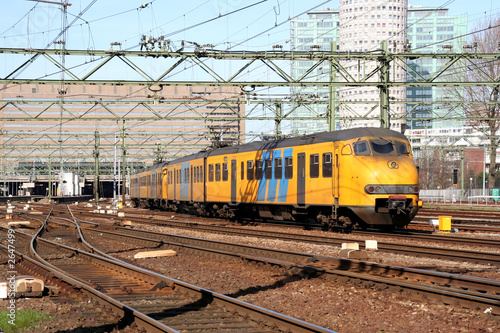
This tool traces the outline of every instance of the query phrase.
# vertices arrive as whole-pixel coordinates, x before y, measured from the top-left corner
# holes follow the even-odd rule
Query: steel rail
[[[360,280],[365,284],[376,283],[421,293],[425,293],[429,297],[440,298],[465,304],[469,307],[476,308],[480,303],[484,310],[489,308],[495,314],[500,314],[500,281],[496,280],[402,267],[382,265],[374,263],[328,257],[288,251],[193,238],[132,229],[118,228],[122,231],[149,234],[152,238],[134,235],[124,235],[113,231],[90,228],[83,228],[84,232],[91,232],[110,236],[115,239],[126,237],[127,242],[157,241],[159,246],[168,244],[169,248],[194,250],[221,256],[225,256],[245,261],[261,263],[270,267],[278,266],[293,271],[310,276],[323,277],[327,279],[336,279],[340,276],[353,280]],[[173,239],[179,239],[179,242],[168,241],[164,238]],[[187,243],[192,239],[192,244]]]
[[[58,253],[65,252],[69,252],[73,256],[83,257],[92,261],[98,262],[100,266],[111,268],[117,266],[120,268],[114,268],[122,273],[126,271],[132,275],[142,280],[149,281],[153,284],[157,285],[171,286],[173,289],[196,295],[195,298],[201,300],[214,304],[221,308],[227,309],[229,313],[234,312],[251,319],[249,323],[256,322],[264,323],[264,326],[278,328],[278,330],[290,330],[294,332],[333,332],[333,331],[280,314],[276,312],[243,302],[221,294],[216,293],[143,269],[134,266],[121,261],[103,258],[94,254],[85,252],[51,241],[39,238],[36,245],[40,246],[57,248]],[[132,306],[127,306],[104,294],[107,298],[107,301],[112,300],[121,306],[125,306],[126,313],[130,313],[135,316],[139,315],[140,320],[138,324],[153,329],[158,326],[160,331],[177,332],[163,323],[155,321],[138,311]],[[95,286],[89,285],[87,281],[83,281],[79,278],[72,277],[71,280],[77,284],[79,288],[87,287],[95,290]],[[44,262],[45,265],[56,271],[61,277],[65,274],[63,270],[53,265]],[[251,331],[252,328],[246,324],[238,323],[235,327],[246,327],[245,331]],[[44,260],[37,254],[37,260]],[[148,320],[148,323],[143,323],[144,318]],[[26,237],[34,237],[30,235],[26,235]],[[47,222],[50,216],[47,216]]]
[[[428,297],[445,299],[445,302],[459,302],[465,306],[475,308],[480,304],[496,314],[500,314],[500,296],[500,281],[467,277],[459,275],[421,270],[396,267],[321,256],[314,256],[287,251],[277,250],[278,255],[270,256],[273,251],[262,247],[263,253],[253,247],[237,244],[194,239],[194,245],[186,245],[187,236],[176,236],[175,239],[180,239],[182,243],[167,242],[170,246],[174,245],[184,248],[188,247],[200,251],[209,251],[218,255],[232,256],[247,261],[263,263],[267,265],[284,267],[293,270],[301,270],[312,276],[321,276],[332,279],[348,279],[369,286],[375,283],[393,288],[397,291],[404,290],[424,294]],[[153,236],[154,238],[124,235],[119,233],[91,228],[81,228],[86,231],[95,232],[119,238],[127,237],[127,244],[132,240],[142,242],[156,242],[160,245],[166,244],[164,236],[173,236],[150,232],[118,228],[124,231]],[[285,252],[289,252],[292,261],[284,257]],[[202,247],[203,243],[210,244],[209,249]],[[421,283],[410,282],[407,280],[417,280]],[[221,244],[226,244],[229,249],[225,249]],[[242,248],[235,253],[234,248]],[[297,261],[298,256],[302,256],[301,260]],[[162,239],[157,239],[160,235]]]
[[[305,242],[322,245],[339,245],[346,242],[359,242],[359,239],[353,238],[342,238],[301,235],[290,233],[271,231],[250,230],[236,227],[218,226],[188,222],[184,222],[162,219],[151,219],[147,220],[128,216],[126,220],[131,220],[137,223],[162,225],[193,230],[201,230],[205,231],[236,235],[242,235],[269,238],[290,241],[296,241]],[[403,245],[386,242],[378,242],[378,249],[389,252],[398,253],[423,257],[429,257],[447,260],[458,261],[464,261],[495,266],[500,266],[500,255],[496,253],[481,252],[475,251],[468,251],[453,249],[446,249],[435,247],[428,247],[413,245]],[[93,217],[100,214],[92,214]],[[362,244],[359,248],[363,248]]]

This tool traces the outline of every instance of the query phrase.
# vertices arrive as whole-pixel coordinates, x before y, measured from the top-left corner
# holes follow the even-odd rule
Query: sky
[[[121,43],[123,49],[137,50],[142,35],[157,37],[164,36],[172,42],[172,46],[178,48],[184,39],[187,49],[195,44],[211,44],[218,50],[270,50],[272,45],[283,45],[286,50],[289,37],[289,20],[298,17],[306,17],[306,12],[315,9],[333,8],[338,10],[339,0],[330,1],[320,0],[200,0],[180,1],[158,0],[70,0],[67,9],[67,22],[70,26],[66,38],[67,49],[93,49],[102,50],[110,48],[110,43],[115,42]],[[45,48],[54,40],[63,38],[59,34],[63,25],[63,6],[26,0],[16,0],[2,6],[2,19],[0,23],[0,48]],[[450,9],[450,14],[469,14],[470,30],[476,23],[500,15],[500,3],[496,0],[410,0],[408,4],[416,6],[445,7]],[[389,0],[374,0],[379,3]],[[48,0],[54,2],[59,0]]]
[[[339,0],[328,1],[322,0],[196,0],[182,1],[160,0],[70,0],[65,21],[63,6],[51,3],[40,3],[30,0],[13,0],[3,5],[0,23],[0,48],[54,48],[53,41],[64,39],[60,34],[63,26],[70,26],[65,37],[67,50],[104,50],[121,48],[125,50],[140,50],[141,35],[156,37],[164,36],[171,44],[173,50],[179,49],[184,41],[185,50],[192,51],[195,44],[202,45],[213,45],[214,50],[272,50],[272,45],[283,45],[283,50],[290,50],[290,19],[307,16],[307,12],[316,9],[339,8]],[[475,25],[500,15],[500,2],[496,0],[409,0],[409,4],[416,6],[449,8],[451,15],[469,14],[469,31],[473,30]],[[18,77],[59,78],[50,63],[46,59],[44,64],[34,63]],[[4,77],[28,58],[29,54],[24,57],[4,55],[0,57],[0,77]],[[70,57],[65,64],[81,77],[93,67],[80,65],[92,59],[81,59]],[[162,73],[165,69],[160,59],[145,59],[140,65],[151,73]],[[268,67],[261,65],[260,69],[252,71],[247,81],[270,80]],[[119,73],[112,68],[108,71],[100,74],[105,79],[117,79],[120,74],[126,79],[135,79],[127,74]],[[180,74],[194,80],[202,80],[203,71],[188,71],[184,69]],[[236,67],[227,61],[221,71],[222,77],[231,77]],[[373,0],[378,4],[391,0]],[[267,90],[261,89],[262,96],[271,96],[265,94]],[[121,46],[111,46],[110,43],[121,43]]]

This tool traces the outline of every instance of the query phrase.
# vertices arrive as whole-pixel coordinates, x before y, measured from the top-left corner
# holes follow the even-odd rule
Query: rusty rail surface
[[[156,248],[168,245],[168,249],[195,251],[216,256],[224,256],[255,263],[261,263],[269,267],[279,267],[298,274],[357,284],[366,287],[389,288],[396,292],[416,293],[429,299],[434,298],[446,303],[458,303],[465,307],[487,309],[495,314],[500,314],[500,281],[425,270],[390,266],[373,263],[342,259],[266,248],[173,235],[126,228],[116,227],[117,231],[103,230],[99,228],[82,228],[84,233],[91,233],[123,243],[134,243],[145,247]]]
[[[41,238],[48,230],[49,213],[44,224],[35,236],[16,231],[18,238],[25,238],[30,244],[30,254],[34,259],[20,253],[23,259],[35,261],[60,279],[107,304],[127,322],[133,322],[151,332],[176,332],[180,330],[202,331],[211,330],[232,330],[250,332],[288,332],[331,332],[333,331],[256,306],[152,272],[137,267],[120,261],[107,258]],[[7,228],[1,228],[2,235],[6,233]]]

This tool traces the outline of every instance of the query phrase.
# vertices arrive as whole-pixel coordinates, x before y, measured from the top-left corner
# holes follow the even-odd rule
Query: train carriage
[[[407,225],[416,214],[421,203],[418,197],[418,176],[407,138],[400,133],[391,130],[363,128],[317,134],[268,142],[258,142],[216,149],[188,156],[165,164],[162,170],[155,167],[148,171],[152,180],[156,171],[167,179],[160,181],[164,188],[159,192],[140,181],[143,173],[139,173],[139,182],[132,182],[131,186],[144,186],[160,200],[163,208],[193,212],[203,215],[231,218],[240,216],[267,219],[320,222],[329,227],[351,227],[356,224],[361,226],[398,227]],[[144,199],[144,189],[130,189],[137,203]]]

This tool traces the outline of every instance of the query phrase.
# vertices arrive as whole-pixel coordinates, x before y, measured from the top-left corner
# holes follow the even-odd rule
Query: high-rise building
[[[468,21],[467,15],[450,15],[447,8],[413,6],[409,6],[407,24],[408,40],[411,45],[411,51],[421,53],[433,53],[462,52],[466,42],[467,25]],[[426,119],[438,118],[432,121],[416,120],[408,122],[408,129],[443,128],[462,127],[464,124],[463,120],[454,120],[453,117],[463,118],[463,109],[453,105],[447,105],[448,100],[456,100],[456,88],[428,87],[407,87],[407,102],[415,102],[415,104],[408,104],[409,117]],[[441,68],[445,60],[422,58],[414,60],[408,60],[408,66],[422,77],[428,77]],[[412,81],[414,77],[413,73],[409,73],[407,80]],[[422,102],[432,102],[432,104],[422,104]],[[451,79],[447,75],[444,79]]]
[[[340,0],[340,10],[329,9],[309,12],[307,18],[299,18],[291,21],[291,49],[295,51],[311,50],[311,47],[318,47],[322,50],[330,50],[331,42],[340,52],[368,52],[380,49],[382,40],[388,41],[388,51],[394,53],[403,52],[403,46],[410,44],[413,52],[427,53],[436,52],[461,52],[467,29],[467,15],[450,15],[448,8],[420,7],[409,5],[407,0]],[[339,116],[354,119],[339,122],[337,128],[362,127],[380,127],[379,89],[363,87],[344,87],[335,90],[340,104],[337,111]],[[410,87],[406,88],[392,88],[389,92],[391,99],[389,114],[393,116],[390,120],[390,129],[401,130],[405,123],[404,116],[408,111],[411,118],[430,118],[432,114],[436,115],[449,113],[449,109],[439,106],[417,107],[413,104],[406,105],[398,102],[410,101],[445,101],[450,98],[449,93],[442,89],[427,87]],[[432,59],[409,60],[408,65],[423,77],[433,74],[442,64],[439,60]],[[379,64],[372,62],[363,62],[343,63],[354,79],[362,79]],[[310,133],[327,129],[326,121],[301,121],[292,122],[293,133]],[[321,101],[328,100],[328,87],[308,87],[306,88],[292,88],[292,95],[314,96]],[[426,123],[417,120],[407,124],[406,128],[441,127],[461,126],[459,121],[438,120]],[[294,115],[306,116],[312,113],[326,114],[327,104],[298,108]],[[297,61],[292,64],[292,76],[298,78],[311,67],[312,62],[304,61]],[[309,80],[325,81],[324,76],[329,75],[329,67],[325,65],[308,76]],[[391,79],[398,81],[412,80],[400,66],[395,66],[395,72],[391,74]],[[461,113],[457,108],[454,113]]]
[[[339,25],[338,10],[327,8],[327,9],[308,12],[308,18],[299,18],[291,21],[291,49],[294,51],[330,51],[332,45],[337,49]],[[313,100],[327,102],[329,95],[329,91],[328,87],[292,87],[292,96],[296,98],[305,98]],[[312,119],[292,122],[291,132],[295,134],[301,134],[319,132],[327,130],[327,122],[323,120]],[[311,115],[325,115],[327,111],[327,104],[320,104],[298,108],[294,113],[294,117],[311,117]],[[309,69],[314,65],[315,61],[297,61],[292,63],[291,71],[292,77],[299,78]],[[329,75],[330,67],[326,64],[317,68],[305,78],[305,81],[313,81],[322,79],[325,75]]]
[[[339,42],[339,51],[366,52],[380,50],[382,41],[388,41],[388,51],[394,53],[402,52],[406,37],[407,0],[340,0],[339,15],[340,25]],[[339,117],[345,119],[340,122],[341,128],[362,127],[380,127],[380,108],[378,102],[380,98],[380,93],[378,87],[340,87],[339,98],[341,105],[339,109]],[[378,75],[367,76],[379,65],[376,61],[361,61],[355,60],[342,63],[354,80],[370,82],[380,81]],[[394,101],[403,101],[406,96],[406,87],[398,87],[389,89],[389,94]],[[391,80],[402,82],[406,79],[404,69],[399,66],[392,66]],[[389,115],[399,115],[404,114],[406,110],[402,104],[390,103]],[[390,119],[390,128],[401,131],[401,125],[406,122],[399,117],[399,121]],[[362,115],[365,119],[361,120],[357,119],[350,120],[349,118],[359,118]]]

